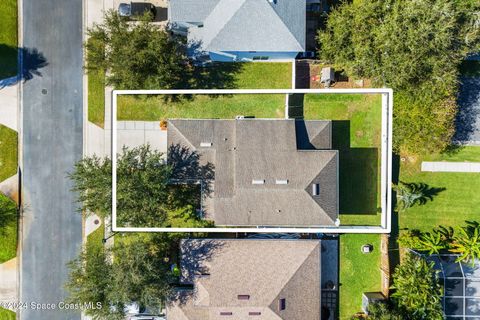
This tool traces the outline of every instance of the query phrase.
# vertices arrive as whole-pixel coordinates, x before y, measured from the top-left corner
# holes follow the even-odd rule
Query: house
[[[206,57],[214,61],[221,61],[225,62],[239,61],[274,60],[294,59],[298,53],[305,52],[306,32],[306,0],[170,0],[168,11],[170,30],[174,33],[186,36],[189,49],[189,57]]]
[[[289,119],[251,119],[227,120],[171,119],[168,124],[167,141],[168,146],[180,146],[198,154],[201,165],[211,164],[214,168],[214,178],[208,181],[210,193],[203,195],[203,211],[206,219],[214,221],[217,226],[274,226],[305,227],[334,226],[337,221],[339,209],[338,196],[338,151],[331,149],[332,121],[308,121]]]
[[[183,288],[178,290],[167,306],[167,320],[227,319],[316,320],[321,319],[321,242],[317,240],[269,240],[235,239],[224,240],[216,239],[188,239],[181,242],[181,267],[182,275],[180,280]]]

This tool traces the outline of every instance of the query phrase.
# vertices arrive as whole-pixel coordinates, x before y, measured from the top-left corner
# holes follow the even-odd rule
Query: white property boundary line
[[[245,90],[241,89],[229,90],[220,90],[215,89],[211,90],[112,90],[111,146],[112,164],[112,232],[211,232],[234,233],[238,232],[257,233],[378,233],[391,233],[391,207],[392,203],[391,194],[392,170],[392,139],[393,89],[265,89]],[[310,228],[306,227],[292,227],[288,228],[278,227],[259,227],[201,228],[153,228],[131,227],[118,227],[116,219],[116,187],[117,179],[116,175],[117,135],[116,129],[117,115],[117,96],[122,95],[151,95],[202,94],[294,94],[292,93],[315,94],[382,94],[382,100],[381,169],[381,226],[350,226]]]

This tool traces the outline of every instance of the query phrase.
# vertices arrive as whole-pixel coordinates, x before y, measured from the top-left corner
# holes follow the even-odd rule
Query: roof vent
[[[201,142],[200,145],[200,147],[211,147],[213,145],[212,142]]]
[[[252,180],[252,184],[255,185],[261,185],[265,184],[265,180],[254,180],[256,179]]]
[[[288,179],[285,179],[281,180],[277,179],[276,182],[277,185],[287,185],[288,183]]]
[[[250,295],[239,295],[237,296],[238,300],[248,300],[250,299]]]
[[[220,312],[220,315],[225,316],[230,316],[234,314],[231,312]]]
[[[252,316],[257,316],[261,315],[261,312],[253,311],[255,312],[249,312],[249,315]]]
[[[312,184],[312,195],[314,196],[318,196],[320,192],[320,185],[318,184]]]

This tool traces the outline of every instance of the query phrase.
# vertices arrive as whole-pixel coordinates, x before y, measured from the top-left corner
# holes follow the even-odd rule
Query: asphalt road
[[[82,130],[83,115],[82,106],[82,0],[24,0],[22,17],[23,21],[23,47],[27,55],[24,64],[28,70],[23,73],[32,78],[23,84],[22,193],[24,208],[23,214],[20,277],[20,302],[29,303],[27,308],[19,312],[21,320],[55,320],[80,319],[80,312],[71,312],[58,309],[58,303],[64,301],[66,296],[64,286],[68,273],[67,262],[76,257],[80,249],[82,229],[81,216],[77,211],[75,196],[70,190],[72,186],[67,176],[75,162],[82,157]],[[55,310],[35,310],[30,303],[55,304]],[[42,54],[47,65],[43,62]]]

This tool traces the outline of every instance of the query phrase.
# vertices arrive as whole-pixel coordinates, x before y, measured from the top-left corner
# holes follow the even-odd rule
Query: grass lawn
[[[8,261],[16,256],[17,244],[17,225],[16,204],[10,199],[6,196],[0,193],[0,205],[2,208],[6,208],[5,213],[7,213],[7,216],[0,216],[0,263]]]
[[[88,251],[92,251],[96,250],[101,249],[104,245],[102,241],[104,237],[104,234],[105,228],[103,220],[100,225],[97,229],[87,236],[87,238],[86,247]]]
[[[17,132],[5,126],[0,125],[0,182],[5,180],[13,175],[17,173],[17,149],[18,137]]]
[[[118,120],[134,120],[157,121],[170,118],[233,118],[237,115],[246,115],[264,118],[276,118],[284,116],[285,95],[236,95],[234,96],[194,96],[191,100],[185,99],[175,102],[166,102],[162,96],[135,97],[131,96],[120,96],[118,102]],[[291,63],[240,63],[240,69],[229,75],[234,80],[230,81],[232,89],[260,89],[264,88],[275,89],[286,89],[291,88]]]
[[[340,256],[339,260],[340,268],[340,300],[339,304],[340,320],[348,320],[355,313],[361,311],[362,293],[372,291],[381,291],[380,260],[380,235],[366,234],[345,234],[340,236]],[[374,248],[373,252],[369,254],[365,254],[361,253],[361,246],[364,244],[372,244]]]
[[[480,157],[480,147],[465,147],[450,155],[433,155],[418,159],[414,162],[401,162],[400,171],[400,180],[404,182],[424,183],[433,188],[445,188],[445,190],[440,192],[429,201],[424,205],[412,207],[399,214],[399,219],[400,229],[408,228],[412,229],[429,230],[439,225],[450,226],[454,226],[463,225],[465,220],[480,221],[480,198],[477,191],[480,190],[480,180],[477,173],[454,173],[432,172],[420,172],[421,161],[479,161]]]
[[[16,318],[16,314],[13,312],[9,310],[4,309],[0,307],[0,320],[15,320]]]
[[[237,115],[254,116],[258,118],[278,118],[284,116],[285,95],[281,94],[275,95],[256,95],[247,94],[243,95],[239,95],[219,96],[215,97],[203,95],[197,95],[191,100],[182,99],[176,102],[165,102],[163,96],[144,96],[140,97],[126,96],[118,97],[117,120],[133,120],[158,121],[162,119],[177,118],[209,118],[232,119]]]
[[[0,20],[0,79],[8,78],[17,74],[17,0],[2,0],[0,3],[0,16],[2,17]]]
[[[105,74],[103,70],[98,71],[93,71],[88,74],[88,120],[101,127],[105,126],[104,125],[105,97]]]
[[[304,115],[306,120],[332,120],[333,148],[339,150],[340,168],[340,218],[342,225],[380,225],[380,162],[381,152],[380,148],[381,126],[381,95],[330,94],[320,95],[306,94],[304,102]]]

